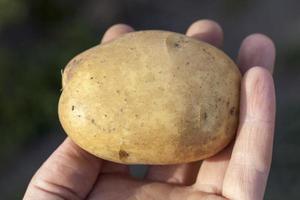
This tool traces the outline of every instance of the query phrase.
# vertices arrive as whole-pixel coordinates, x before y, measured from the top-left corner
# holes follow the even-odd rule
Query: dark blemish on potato
[[[135,114],[135,117],[138,118],[138,114]]]
[[[185,123],[190,123],[190,120],[187,119],[183,121],[185,121]]]
[[[157,72],[160,74],[163,72],[161,71]]]
[[[209,51],[206,51],[208,50],[204,48],[202,49],[203,51],[204,52],[209,55],[211,55]]]
[[[112,131],[115,131],[117,129],[113,128]]]
[[[107,114],[104,114],[105,117],[107,117]]]
[[[176,48],[180,48],[182,46],[180,44],[176,42],[175,44],[174,42],[174,47]]]
[[[189,65],[190,63],[191,62],[186,62],[186,65]]]
[[[95,77],[90,77],[90,81],[91,80]]]
[[[94,125],[95,121],[94,118],[93,120],[92,118],[91,121]]]
[[[75,59],[74,59],[72,64],[77,64],[81,62],[82,61],[81,57],[79,60]]]
[[[80,118],[82,116],[80,115],[76,115]]]
[[[207,113],[205,111],[203,114],[203,119],[206,120],[207,118]]]
[[[104,80],[106,77],[107,76],[103,76]]]
[[[76,64],[77,63],[77,59],[74,59],[72,63],[72,64]]]
[[[229,112],[230,112],[230,115],[234,115],[235,111],[235,107],[232,107]]]
[[[229,105],[230,103],[228,100],[226,104],[228,108]]]
[[[123,112],[123,108],[122,109],[121,107],[120,112]]]
[[[212,54],[208,51],[206,50],[208,49],[203,48],[203,50],[202,48],[203,52],[207,54],[210,58],[210,59],[215,60],[215,57],[211,55]]]
[[[116,90],[116,93],[120,94],[120,90]]]
[[[72,105],[72,111],[74,111],[75,107],[76,106]]]
[[[228,136],[231,132],[230,131],[230,127],[228,125],[226,128],[226,133]]]
[[[119,158],[120,160],[125,159],[128,157],[129,157],[129,153],[123,150],[119,150]]]
[[[128,48],[131,50],[135,50],[136,49],[132,47]]]
[[[210,136],[209,139],[211,141],[213,141],[217,139],[217,137],[215,136]]]
[[[127,98],[125,98],[124,101],[127,102]]]
[[[223,99],[220,98],[218,98],[217,101],[219,102]]]

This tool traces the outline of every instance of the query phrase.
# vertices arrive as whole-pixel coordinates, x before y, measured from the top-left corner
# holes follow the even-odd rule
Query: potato
[[[63,90],[59,102],[59,118],[64,129],[71,139],[85,150],[101,158],[115,162],[131,164],[167,164],[184,163],[203,159],[212,156],[224,148],[234,137],[238,122],[239,92],[241,76],[238,69],[232,60],[221,51],[210,45],[177,33],[162,31],[141,31],[127,34],[111,42],[93,47],[74,58],[67,66],[63,74]]]

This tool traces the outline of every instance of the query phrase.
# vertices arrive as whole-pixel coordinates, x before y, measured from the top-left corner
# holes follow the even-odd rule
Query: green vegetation
[[[60,76],[61,70],[65,65],[74,55],[98,42],[98,37],[90,27],[88,27],[84,21],[74,14],[76,11],[74,3],[63,4],[58,1],[38,1],[32,0],[27,2],[25,7],[24,1],[18,0],[2,0],[0,4],[0,92],[0,103],[1,107],[0,118],[0,128],[1,132],[0,149],[0,159],[4,159],[9,156],[23,144],[31,138],[43,133],[47,133],[51,127],[58,125],[57,112],[57,103],[60,92],[61,79]],[[93,43],[91,39],[95,39]]]

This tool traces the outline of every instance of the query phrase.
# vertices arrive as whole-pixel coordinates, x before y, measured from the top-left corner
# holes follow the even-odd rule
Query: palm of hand
[[[24,199],[52,200],[57,199],[85,199],[92,200],[96,199],[113,200],[131,199],[176,200],[210,199],[215,200],[228,199],[258,200],[263,198],[271,160],[275,112],[275,99],[273,82],[270,73],[274,64],[275,50],[272,42],[267,37],[257,34],[246,37],[241,46],[238,58],[238,63],[242,73],[247,72],[242,79],[241,94],[240,121],[236,141],[221,152],[213,157],[203,161],[201,167],[199,162],[187,164],[167,166],[150,166],[144,181],[134,179],[129,175],[128,166],[117,164],[99,159],[82,150],[68,138],[50,157],[36,173],[27,189]],[[210,43],[220,47],[223,39],[222,30],[215,22],[207,20],[201,20],[191,25],[187,32],[187,35]],[[117,25],[110,28],[104,36],[102,41],[106,42],[133,30],[129,26]]]

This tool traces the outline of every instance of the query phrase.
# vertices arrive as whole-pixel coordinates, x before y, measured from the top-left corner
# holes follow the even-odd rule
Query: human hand
[[[169,200],[197,200],[204,199],[219,200],[223,199],[256,200],[263,199],[266,184],[272,157],[272,151],[275,116],[275,95],[272,74],[275,56],[275,49],[272,41],[265,36],[258,34],[248,36],[242,43],[237,61],[243,76],[241,87],[240,116],[236,140],[220,153],[208,159],[204,160],[200,167],[200,162],[186,164],[163,166],[151,166],[144,180],[137,180],[129,175],[128,166],[114,163],[97,158],[81,149],[68,138],[63,142],[34,175],[25,193],[24,200],[61,200],[65,199],[76,200],[82,199],[93,200],[97,199],[110,200]],[[219,25],[209,20],[201,20],[192,24],[187,31],[187,35],[210,43],[218,47],[222,46],[223,32]],[[107,30],[101,42],[107,42],[134,30],[126,25],[116,25]]]

